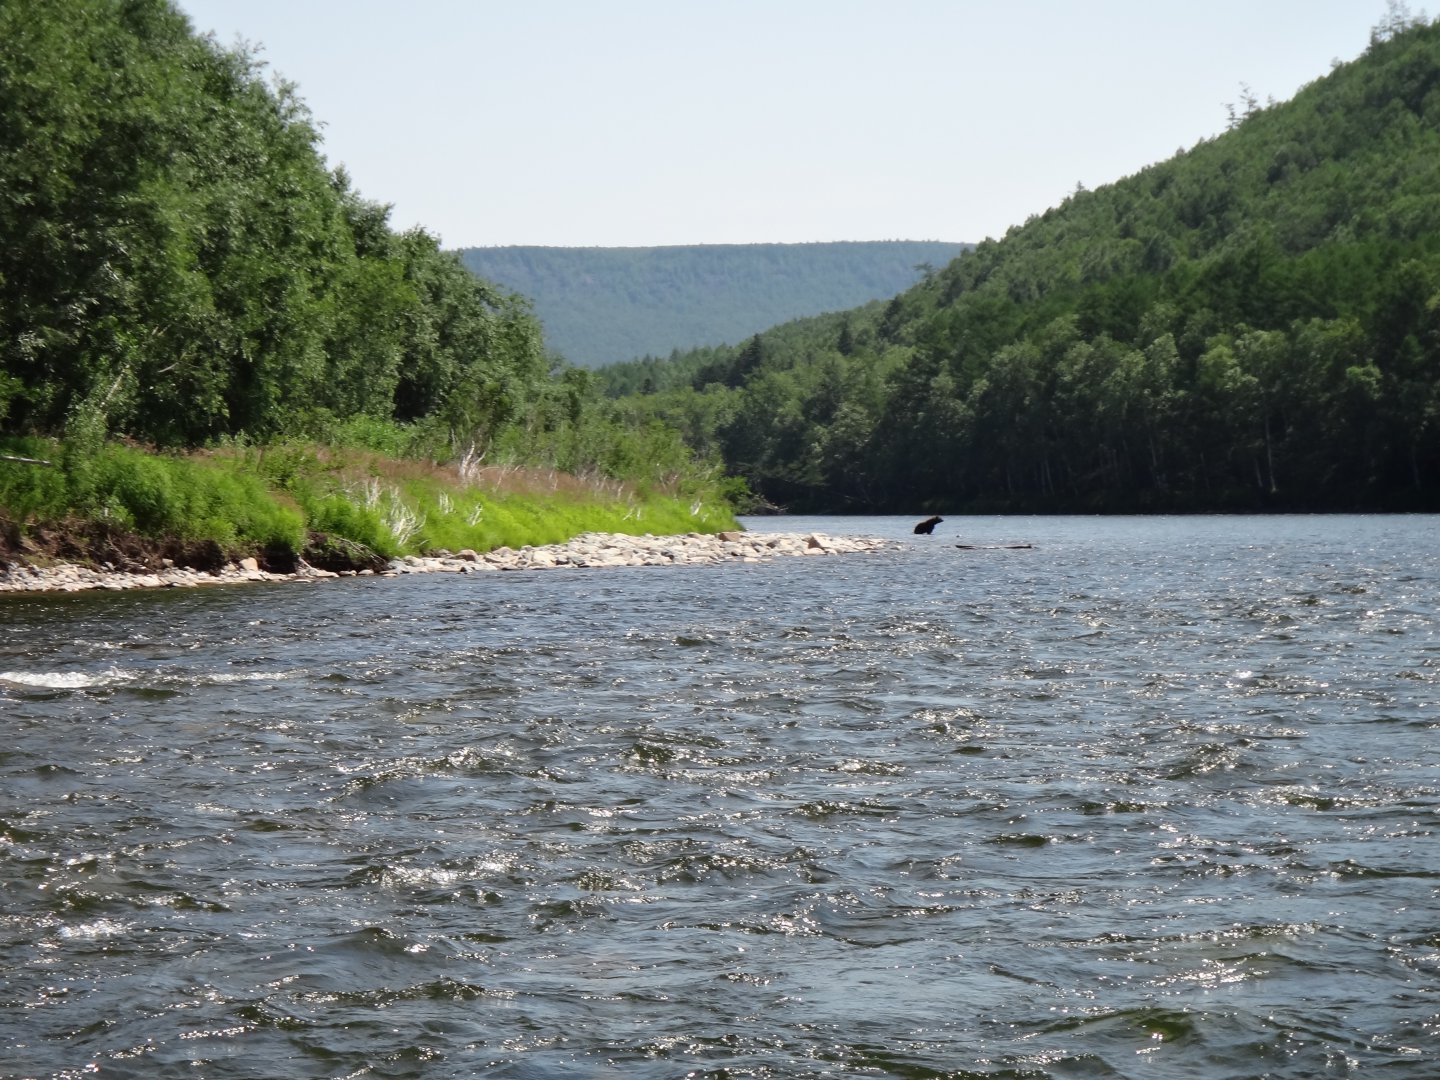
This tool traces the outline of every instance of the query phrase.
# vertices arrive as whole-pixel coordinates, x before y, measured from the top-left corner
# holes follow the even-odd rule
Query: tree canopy
[[[524,301],[474,277],[422,229],[398,234],[388,226],[388,207],[362,199],[343,172],[327,168],[311,116],[288,84],[268,81],[256,55],[199,37],[169,0],[55,0],[42,4],[0,4],[0,424],[8,432],[122,434],[168,446],[187,446],[238,434],[261,439],[309,430],[334,418],[436,419],[462,438],[483,441],[554,390],[538,324]]]

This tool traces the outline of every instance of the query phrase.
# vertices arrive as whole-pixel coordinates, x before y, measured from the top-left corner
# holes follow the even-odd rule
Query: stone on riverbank
[[[865,537],[830,537],[823,534],[773,534],[726,532],[714,535],[693,533],[677,536],[637,536],[589,532],[562,544],[514,549],[503,547],[481,554],[468,549],[453,555],[407,556],[392,561],[382,573],[387,576],[443,572],[457,573],[640,566],[709,565],[735,561],[757,562],[788,555],[832,555],[873,552],[897,547],[893,542]],[[371,576],[372,570],[336,573],[303,563],[295,573],[272,573],[260,569],[256,560],[247,558],[212,573],[169,565],[160,570],[132,573],[64,564],[40,567],[19,563],[0,569],[0,592],[116,590],[139,588],[184,587],[258,581],[313,581],[344,576]]]

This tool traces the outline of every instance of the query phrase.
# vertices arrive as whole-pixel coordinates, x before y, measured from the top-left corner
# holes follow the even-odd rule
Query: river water
[[[899,551],[709,567],[548,571],[0,598],[0,1075],[18,1077],[939,1077],[1040,1078],[1437,1077],[1440,1066],[1440,519],[1431,517],[951,518],[930,537],[911,536],[912,518],[755,519],[751,529],[894,536]]]

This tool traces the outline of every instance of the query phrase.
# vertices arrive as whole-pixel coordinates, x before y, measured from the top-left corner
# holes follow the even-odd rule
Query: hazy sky
[[[1063,200],[1080,183],[1097,188],[1225,129],[1227,102],[1239,102],[1244,83],[1259,97],[1282,99],[1365,49],[1371,28],[1387,13],[1381,0],[566,0],[178,0],[199,31],[258,45],[272,70],[292,82],[322,125],[329,163],[345,165],[363,196],[393,205],[392,226],[423,225],[450,247],[520,244],[616,246],[893,239],[979,241]]]

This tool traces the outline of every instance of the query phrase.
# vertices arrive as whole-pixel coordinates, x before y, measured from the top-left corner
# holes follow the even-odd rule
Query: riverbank
[[[475,573],[551,569],[586,569],[627,566],[711,565],[728,562],[759,562],[784,556],[822,556],[874,552],[898,546],[892,541],[863,537],[833,537],[818,533],[746,533],[729,531],[716,534],[693,533],[671,536],[586,533],[565,543],[514,549],[505,546],[481,554],[472,550],[423,556],[406,556],[390,561],[388,569],[332,572],[302,563],[292,574],[263,571],[255,559],[244,559],[212,572],[170,565],[152,572],[124,572],[107,565],[94,567],[71,564],[37,565],[19,562],[0,570],[0,592],[63,592],[199,586],[254,582],[309,581],[358,576],[395,576],[426,573]]]

